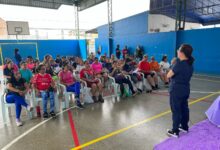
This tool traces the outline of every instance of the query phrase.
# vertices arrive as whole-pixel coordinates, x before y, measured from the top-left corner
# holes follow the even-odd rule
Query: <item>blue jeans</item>
[[[69,92],[74,92],[77,98],[81,97],[80,96],[80,83],[79,82],[75,82],[75,83],[71,85],[66,87],[68,93]]]
[[[55,101],[54,98],[54,92],[42,91],[40,91],[41,97],[42,97],[43,107],[43,112],[46,113],[47,111],[47,103],[48,97],[50,100],[50,112],[54,112],[54,104],[55,106],[54,101]]]
[[[14,94],[10,94],[6,96],[6,102],[9,103],[15,103],[16,108],[15,106],[16,112],[16,119],[20,119],[20,116],[22,108],[21,106],[23,106],[27,108],[28,105],[25,101],[24,97]]]

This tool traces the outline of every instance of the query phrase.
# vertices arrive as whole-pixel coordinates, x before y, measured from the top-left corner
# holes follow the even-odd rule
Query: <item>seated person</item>
[[[92,68],[94,73],[95,73],[96,76],[100,78],[102,73],[102,64],[99,62],[97,57],[96,57],[94,62],[92,63],[91,68]]]
[[[142,90],[139,88],[138,84],[141,84],[142,80],[142,76],[138,73],[140,72],[135,72],[135,66],[133,64],[131,59],[127,58],[125,59],[125,63],[123,67],[123,71],[125,74],[130,76],[132,81],[133,81],[134,85],[141,94]]]
[[[63,68],[61,72],[60,70],[59,76],[58,74],[60,81],[60,83],[65,85],[66,87],[67,92],[74,92],[75,94],[76,104],[78,108],[83,108],[83,107],[80,101],[80,84],[78,81],[77,83],[74,77],[73,78],[73,74],[69,69],[69,67],[67,63],[65,64],[63,64]]]
[[[21,106],[23,106],[29,110],[30,111],[34,110],[33,109],[32,107],[25,102],[25,95],[29,89],[29,87],[25,79],[21,78],[21,76],[20,72],[16,72],[9,80],[8,78],[7,85],[7,89],[6,102],[9,103],[15,103],[16,115],[16,124],[17,126],[21,126],[23,125],[20,119],[20,116],[22,108]]]
[[[27,68],[32,71],[33,71],[33,70],[35,66],[35,64],[33,58],[30,56],[28,57],[26,63],[27,61]]]
[[[57,76],[56,75],[54,71],[53,71],[52,67],[49,63],[45,63],[47,64],[44,64],[46,68],[46,72],[48,75],[49,73],[51,77]]]
[[[27,70],[27,66],[26,62],[22,61],[20,64],[21,69],[20,67],[20,69],[21,77],[25,79],[27,83],[30,83],[30,81],[32,77],[32,73],[28,68]]]
[[[170,69],[170,65],[168,61],[168,59],[166,55],[165,54],[162,58],[162,61],[160,63],[160,67],[161,71],[167,74],[168,73]]]
[[[156,61],[155,60],[154,56],[152,56],[151,59],[150,66],[151,70],[157,73],[157,74],[161,79],[164,83],[166,85],[170,84],[168,82],[168,81],[166,73],[165,73],[161,71],[159,63]]]
[[[39,73],[36,74],[33,79],[33,84],[36,90],[37,95],[40,95],[42,97],[43,105],[43,112],[44,112],[43,116],[44,118],[48,118],[49,116],[47,112],[47,100],[49,97],[50,101],[50,115],[53,117],[57,115],[54,112],[54,106],[55,108],[54,101],[54,93],[56,89],[54,81],[52,79],[51,75],[46,73],[46,68],[44,64],[40,64],[38,67],[38,69]]]
[[[138,70],[140,72],[144,73],[145,78],[147,79],[153,90],[157,90],[158,88],[158,78],[156,73],[151,71],[149,62],[148,61],[148,57],[146,54],[143,58],[143,60],[139,63]]]
[[[5,64],[3,72],[4,77],[8,79],[12,78],[13,74],[14,76],[14,72],[13,69],[14,69],[13,66],[13,62],[9,60],[6,62],[6,66]]]
[[[39,64],[40,66],[40,61],[36,59],[34,62],[35,66],[32,71],[33,74],[37,74],[38,73],[38,69],[37,71]]]
[[[85,61],[84,66],[85,64],[85,68],[83,68],[80,72],[80,78],[85,81],[86,81],[87,85],[87,86],[91,88],[92,97],[94,101],[94,102],[98,102],[99,101],[103,103],[104,101],[103,96],[102,98],[103,86],[101,82],[100,84],[100,82],[96,77],[95,79],[95,75],[91,67],[90,66],[89,61]],[[98,99],[97,101],[96,94],[98,94]]]
[[[126,78],[122,71],[122,67],[120,63],[116,61],[114,61],[112,65],[113,68],[112,69],[110,72],[110,75],[115,78],[115,82],[119,84],[120,86],[121,94],[124,98],[125,94],[124,96],[125,92],[124,94],[124,84],[127,84],[129,86],[129,90],[131,90],[132,94],[132,96],[135,96],[137,93],[134,89],[132,84],[130,80]]]

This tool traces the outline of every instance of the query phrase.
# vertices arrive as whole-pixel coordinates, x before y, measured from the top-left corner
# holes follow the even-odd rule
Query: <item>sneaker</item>
[[[181,132],[188,133],[189,132],[187,128],[187,130],[182,128],[183,127],[179,127],[179,129]]]
[[[152,90],[147,90],[146,93],[152,93]]]
[[[16,120],[16,125],[19,127],[23,125],[23,124],[20,120]]]
[[[135,92],[132,94],[133,97],[137,95],[139,93]]]
[[[98,101],[96,97],[97,96],[92,96],[92,98],[95,104],[96,103],[98,102]]]
[[[139,89],[137,89],[140,94],[143,92],[142,90],[138,88]]]
[[[82,109],[84,109],[84,107],[80,102],[76,102],[76,104],[77,108]]]
[[[179,133],[172,131],[174,130],[169,130],[168,128],[167,133],[167,135],[170,136],[177,138],[179,137]]]
[[[27,107],[27,110],[31,112],[32,110],[33,112],[33,106],[32,108],[29,104]]]
[[[51,113],[50,111],[50,116],[53,117],[57,116],[56,115],[53,111]]]
[[[100,95],[99,94],[98,100],[102,103],[104,103],[104,100],[102,96]]]
[[[43,115],[43,118],[48,118],[49,116],[47,112],[46,111]]]

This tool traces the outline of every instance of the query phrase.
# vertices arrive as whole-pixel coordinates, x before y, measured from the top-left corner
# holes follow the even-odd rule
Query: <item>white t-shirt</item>
[[[160,64],[161,69],[163,72],[167,72],[170,68],[170,66],[169,62],[167,62],[161,61]]]

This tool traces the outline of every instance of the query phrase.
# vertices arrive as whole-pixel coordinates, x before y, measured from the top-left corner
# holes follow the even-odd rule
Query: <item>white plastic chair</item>
[[[34,108],[34,112],[36,112],[36,106],[38,106],[38,103],[41,102],[41,106],[43,107],[42,100],[43,99],[36,94],[36,90],[34,88],[32,91],[32,99],[31,103],[32,103]],[[55,108],[55,112],[59,112],[60,110],[60,105],[58,97],[56,92],[54,92],[54,98]]]
[[[14,108],[15,106],[15,104],[11,103],[7,103],[6,100],[6,93],[4,92],[1,96],[1,110],[3,121],[3,123],[7,123],[9,120],[9,108]],[[26,110],[28,115],[29,119],[32,119],[32,113]]]

